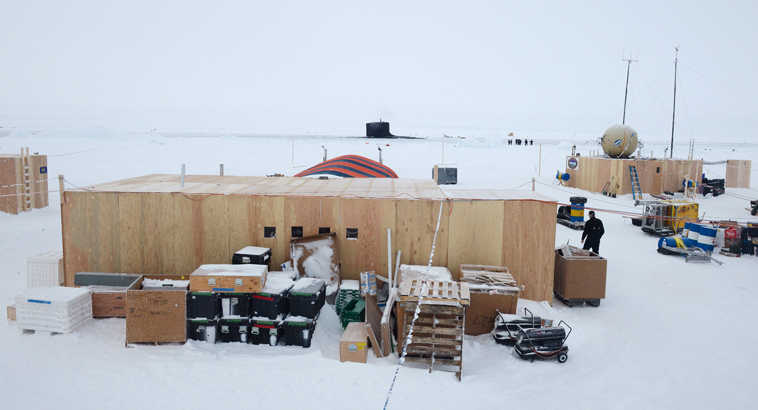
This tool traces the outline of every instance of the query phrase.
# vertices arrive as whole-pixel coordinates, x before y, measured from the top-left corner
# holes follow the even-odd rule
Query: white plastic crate
[[[27,258],[27,288],[50,287],[63,285],[64,279],[64,274],[62,260],[62,252],[58,251],[51,251],[42,254]]]
[[[15,298],[17,323],[20,329],[24,329],[66,333],[73,331],[92,317],[92,302],[90,291],[86,288],[48,287],[46,288],[34,288],[26,289]]]

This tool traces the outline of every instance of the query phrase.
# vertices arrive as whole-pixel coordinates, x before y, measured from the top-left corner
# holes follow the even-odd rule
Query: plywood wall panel
[[[401,264],[427,265],[428,263],[441,204],[442,210],[439,229],[433,262],[434,266],[447,266],[449,262],[448,254],[450,214],[451,201],[405,200],[397,200],[395,204],[396,208],[396,221],[393,237],[394,253],[398,249],[402,250]]]
[[[70,192],[65,192],[65,200],[61,210],[64,257],[65,286],[73,286],[75,272],[90,271],[90,256],[93,251],[93,247],[97,246],[88,235],[89,225],[93,222],[89,216],[89,194],[85,192]]]
[[[284,203],[285,197],[273,196],[258,196],[254,198],[256,235],[258,236],[255,243],[259,246],[267,247],[272,249],[272,270],[276,270],[277,266],[289,259],[289,232],[285,232]],[[277,231],[275,238],[264,238],[264,226],[275,226]]]
[[[543,300],[552,301],[553,291],[553,282],[555,230],[555,224],[545,223],[555,214],[556,208],[554,204],[542,203],[531,201],[505,201],[503,212],[503,238],[501,243],[503,256],[503,264],[509,268],[519,283],[526,286],[520,297],[535,300]]]
[[[387,227],[394,230],[396,213],[394,200],[342,199],[340,201],[342,216],[341,230],[337,233],[339,250],[342,263],[341,268],[341,275],[343,279],[358,279],[361,271],[373,270],[382,275],[387,275]],[[354,240],[346,238],[346,228],[358,228],[358,238]]]
[[[119,240],[118,253],[119,257],[118,272],[144,272],[144,266],[143,249],[146,245],[145,241],[146,237],[153,237],[156,233],[153,229],[149,229],[151,232],[148,236],[145,231],[145,222],[148,222],[149,228],[153,226],[149,221],[145,221],[145,217],[143,213],[143,199],[148,195],[144,195],[137,193],[126,193],[118,195],[118,217],[117,221],[118,225]]]
[[[726,169],[726,177],[725,186],[728,188],[750,188],[751,168],[751,160],[727,160]]]
[[[238,195],[228,195],[227,200],[229,243],[230,250],[234,252],[246,246],[253,245],[257,245],[254,202],[253,197]]]
[[[0,158],[0,211],[13,214],[18,214],[17,187],[17,161],[12,157],[6,157],[4,158]]]
[[[461,264],[503,265],[503,228],[504,204],[509,201],[459,201],[451,202],[450,218],[448,236],[448,267],[453,274],[454,279],[459,277]]]

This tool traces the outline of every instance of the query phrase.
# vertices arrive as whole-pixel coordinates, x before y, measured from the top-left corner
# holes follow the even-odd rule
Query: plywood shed
[[[321,179],[280,177],[186,176],[183,187],[178,175],[150,175],[65,192],[62,210],[62,223],[66,284],[72,283],[74,273],[84,271],[178,274],[187,275],[202,264],[230,263],[234,250],[250,244],[271,248],[273,267],[288,259],[292,232],[312,237],[325,227],[336,234],[343,279],[359,279],[359,273],[366,271],[387,272],[387,227],[392,230],[392,255],[402,248],[402,264],[427,265],[440,207],[442,212],[433,266],[447,266],[457,279],[460,263],[473,263],[508,266],[526,287],[521,297],[552,301],[556,202],[528,191],[442,189],[430,180],[392,179]]]
[[[649,159],[618,159],[603,157],[591,157],[575,156],[566,159],[573,158],[577,160],[577,166],[572,169],[567,164],[566,171],[570,176],[566,185],[592,192],[602,192],[605,186],[615,182],[619,185],[618,194],[630,194],[632,190],[629,166],[634,165],[637,170],[641,188],[643,193],[660,194],[666,191],[677,192],[682,188],[682,181],[686,178],[693,179],[699,182],[702,175],[703,160]]]
[[[0,154],[0,211],[12,214],[16,214],[33,209],[48,207],[47,155],[29,154],[29,148],[22,148],[18,154]]]
[[[751,166],[751,160],[727,160],[726,165],[726,175],[725,186],[728,188],[750,188]]]

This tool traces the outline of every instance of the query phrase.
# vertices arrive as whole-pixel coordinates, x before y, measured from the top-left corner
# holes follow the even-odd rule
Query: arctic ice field
[[[5,318],[5,307],[25,284],[26,257],[61,248],[60,214],[56,175],[63,174],[71,188],[153,173],[178,173],[184,163],[189,174],[216,174],[222,162],[228,175],[292,174],[321,161],[324,145],[330,157],[352,153],[377,159],[381,147],[383,161],[404,178],[430,178],[434,163],[454,164],[458,168],[459,186],[529,189],[534,176],[536,192],[565,203],[571,195],[587,196],[591,207],[616,211],[639,212],[629,195],[611,198],[557,185],[554,178],[574,143],[583,155],[601,148],[591,140],[535,140],[535,146],[507,146],[503,137],[433,138],[422,140],[367,140],[358,138],[191,134],[33,132],[16,130],[0,138],[0,152],[15,153],[24,146],[49,156],[50,207],[16,215],[0,214],[0,303],[4,312],[0,324],[0,387],[3,409],[172,409],[248,408],[317,409],[433,409],[494,408],[545,409],[608,409],[653,408],[676,409],[754,408],[756,380],[758,333],[754,315],[758,310],[758,257],[722,258],[723,264],[687,264],[680,258],[656,253],[657,241],[617,213],[598,211],[606,230],[599,252],[608,259],[607,294],[600,307],[567,307],[560,302],[519,301],[537,314],[570,323],[574,330],[567,341],[570,351],[567,363],[522,361],[488,335],[465,338],[462,382],[451,373],[401,367],[392,391],[388,392],[399,361],[395,356],[377,359],[370,352],[368,364],[338,362],[338,341],[342,332],[337,315],[327,305],[321,313],[311,349],[194,342],[178,345],[124,347],[124,319],[92,320],[71,335],[25,334]],[[758,199],[758,167],[753,166],[751,189],[727,189],[727,194],[716,198],[699,198],[700,213],[709,219],[756,220],[746,209],[750,199]],[[695,157],[710,161],[758,158],[758,144],[699,143],[695,147]],[[556,244],[580,244],[580,232],[556,225]],[[643,152],[663,156],[665,143],[648,142]],[[704,167],[709,178],[724,177],[723,164]],[[687,143],[675,146],[675,157],[686,157]]]

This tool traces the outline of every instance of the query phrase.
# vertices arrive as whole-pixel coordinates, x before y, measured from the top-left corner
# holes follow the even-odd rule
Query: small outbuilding
[[[392,231],[392,259],[402,249],[401,264],[427,265],[438,220],[439,228],[432,265],[449,267],[454,279],[459,279],[460,265],[469,263],[508,266],[519,283],[525,285],[522,298],[553,301],[553,284],[556,202],[530,191],[456,189],[438,186],[431,180],[375,178],[323,179],[287,177],[212,176],[186,175],[183,185],[179,175],[150,175],[63,192],[62,227],[66,285],[72,285],[75,272],[109,272],[154,273],[187,275],[203,264],[230,263],[235,250],[250,245],[271,248],[272,266],[290,259],[290,240],[328,232],[336,233],[342,279],[359,279],[360,272],[372,270],[386,275],[388,262],[387,227]]]

